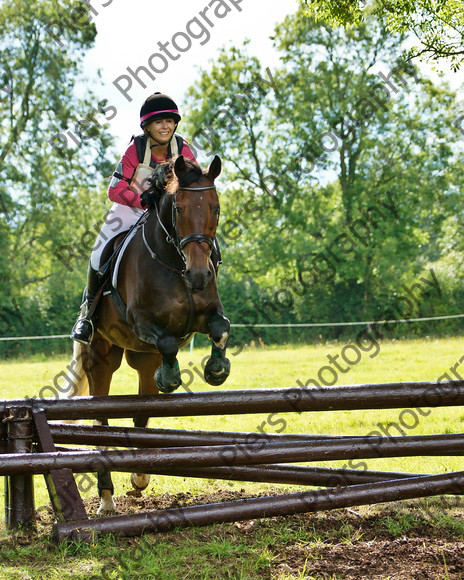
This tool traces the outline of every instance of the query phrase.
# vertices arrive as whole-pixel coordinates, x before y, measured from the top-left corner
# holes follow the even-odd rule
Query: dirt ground
[[[421,580],[464,579],[464,507],[461,498],[449,496],[370,506],[234,523],[217,526],[211,534],[221,533],[238,535],[240,542],[254,548],[263,544],[263,538],[268,532],[275,539],[266,548],[273,554],[270,569],[261,571],[256,578],[281,579],[333,579],[356,580],[363,579],[402,580]],[[244,493],[224,491],[202,496],[188,494],[145,496],[132,495],[118,498],[120,514],[227,501],[247,497]],[[93,499],[86,507],[94,514],[99,502]],[[207,541],[209,528],[204,529]]]

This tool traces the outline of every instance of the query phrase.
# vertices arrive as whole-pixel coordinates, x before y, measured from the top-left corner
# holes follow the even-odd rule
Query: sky
[[[98,32],[95,46],[85,58],[85,72],[92,76],[99,68],[103,85],[94,87],[94,91],[118,110],[116,116],[109,122],[118,150],[124,149],[133,134],[139,133],[139,110],[145,98],[156,91],[168,94],[181,106],[185,93],[199,75],[199,68],[208,68],[222,46],[232,46],[241,47],[246,38],[251,39],[249,52],[260,59],[262,70],[275,67],[278,59],[270,39],[276,24],[297,10],[298,0],[181,0],[160,2],[156,0],[90,0],[91,11]],[[137,75],[144,87],[127,71],[128,67],[135,72],[142,65],[156,78],[150,79],[145,71],[140,70]],[[154,69],[165,72],[156,73],[149,67],[150,56]],[[152,56],[162,53],[167,62],[167,67],[160,56]],[[119,91],[114,83],[118,78]],[[181,124],[178,129],[182,135]],[[159,43],[166,48],[161,49]]]
[[[89,77],[95,76],[97,69],[101,72],[102,85],[92,87],[100,99],[106,99],[117,111],[113,119],[108,120],[118,151],[122,154],[133,134],[140,133],[139,122],[140,107],[147,96],[157,91],[168,94],[181,106],[186,92],[199,76],[199,68],[209,69],[221,47],[241,47],[246,38],[250,39],[249,54],[259,57],[263,73],[268,66],[272,70],[279,63],[270,38],[276,25],[289,14],[294,14],[298,7],[298,0],[178,0],[161,2],[157,0],[85,0],[90,3],[92,16],[98,31],[95,47],[85,57],[85,71]],[[455,89],[461,84],[462,74],[448,71],[446,77]],[[437,80],[437,76],[428,64],[417,62],[426,74]],[[182,123],[178,129],[182,135]],[[154,72],[149,63],[159,72]]]

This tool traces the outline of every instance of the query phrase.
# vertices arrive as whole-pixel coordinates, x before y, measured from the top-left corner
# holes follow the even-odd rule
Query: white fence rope
[[[351,322],[314,323],[285,323],[267,324],[263,323],[255,324],[231,324],[231,327],[254,328],[271,328],[282,327],[286,328],[299,327],[325,327],[350,326],[376,324],[419,322],[426,321],[440,320],[460,318],[464,318],[464,314],[457,314],[455,315],[449,315],[430,317],[403,319],[369,321]],[[47,339],[64,338],[69,338],[69,334],[62,335],[37,336],[15,337],[0,337],[0,341],[11,341]]]
[[[374,321],[348,322],[322,323],[292,323],[270,324],[231,324],[231,326],[240,327],[248,327],[252,326],[253,328],[258,327],[320,327],[343,326],[368,325],[369,324],[381,324],[401,322],[415,322],[447,319],[454,318],[463,318],[464,314],[458,314],[456,315],[450,315],[434,317],[413,318],[407,319],[380,320]]]

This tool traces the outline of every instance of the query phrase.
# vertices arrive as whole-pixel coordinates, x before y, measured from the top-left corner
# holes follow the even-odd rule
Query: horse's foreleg
[[[230,373],[230,361],[226,358],[225,354],[230,331],[230,321],[217,309],[208,321],[209,335],[212,341],[212,347],[211,356],[205,366],[204,373],[204,377],[207,383],[217,387],[225,382]]]
[[[154,377],[158,389],[164,393],[170,393],[177,389],[181,384],[180,368],[177,360],[178,346],[177,342],[174,336],[167,334],[155,320],[151,314],[145,311],[137,311],[131,315],[130,325],[133,333],[142,341],[153,344],[162,356],[162,361],[161,365],[156,371]]]

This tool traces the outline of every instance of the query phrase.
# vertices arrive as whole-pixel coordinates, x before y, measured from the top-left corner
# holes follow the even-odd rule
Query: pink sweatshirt
[[[135,141],[132,141],[118,164],[115,172],[125,177],[121,178],[113,176],[108,189],[108,196],[111,201],[124,205],[143,209],[140,202],[140,195],[134,192],[128,187],[136,168],[139,163]],[[182,155],[186,158],[195,161],[194,155],[186,141],[184,140],[182,151]],[[153,161],[160,163],[167,160],[167,158],[159,159],[152,154]]]

